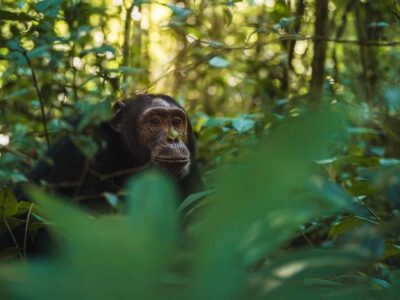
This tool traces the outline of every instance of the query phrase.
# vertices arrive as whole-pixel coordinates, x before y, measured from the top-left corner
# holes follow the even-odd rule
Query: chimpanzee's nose
[[[174,128],[170,128],[167,133],[167,143],[171,144],[178,143],[179,141],[179,139],[180,133],[176,130]]]
[[[176,137],[168,136],[167,139],[167,143],[173,144],[174,143],[178,143],[179,141],[180,140]]]

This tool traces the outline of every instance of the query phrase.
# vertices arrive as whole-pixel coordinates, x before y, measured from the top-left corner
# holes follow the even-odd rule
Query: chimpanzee
[[[103,123],[95,131],[95,139],[100,145],[104,145],[93,158],[86,158],[70,138],[64,138],[57,142],[49,149],[48,156],[49,160],[40,161],[28,176],[30,180],[36,182],[45,181],[58,192],[80,202],[85,206],[97,208],[100,202],[105,203],[103,193],[108,192],[116,193],[121,189],[127,177],[149,168],[157,169],[174,179],[181,193],[181,200],[189,194],[197,191],[202,188],[202,181],[195,160],[196,147],[195,139],[189,119],[184,109],[171,97],[161,94],[142,94],[135,97],[118,102],[115,106],[115,111],[111,120]]]

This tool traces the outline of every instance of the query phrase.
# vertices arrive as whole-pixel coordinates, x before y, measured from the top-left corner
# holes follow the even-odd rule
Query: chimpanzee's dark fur
[[[150,158],[150,152],[145,146],[140,144],[138,136],[138,121],[144,110],[151,107],[153,99],[162,99],[178,107],[183,108],[169,96],[159,94],[155,95],[147,94],[123,101],[124,105],[117,110],[111,121],[103,123],[94,130],[94,138],[99,145],[103,145],[95,156],[91,158],[86,158],[69,137],[63,138],[51,146],[47,155],[48,160],[41,160],[27,176],[30,181],[38,183],[44,181],[53,186],[56,192],[77,201],[82,205],[98,212],[108,212],[110,208],[102,194],[106,192],[116,193],[121,190],[128,177],[133,176],[144,169]],[[189,194],[201,190],[202,182],[195,159],[196,150],[195,139],[189,120],[188,119],[187,145],[190,155],[191,166],[188,175],[181,179],[176,179],[177,186],[181,194],[180,201]],[[27,239],[27,255],[32,256],[42,256],[54,253],[53,249],[56,245],[49,236],[46,230],[40,229],[34,241]],[[0,248],[14,247],[14,241],[11,236],[1,236],[0,241]],[[25,234],[24,226],[14,229],[14,236],[22,245]],[[24,193],[22,186],[18,186],[14,189],[17,199],[30,201],[29,197]],[[121,120],[121,118],[125,120],[119,124],[124,124],[119,131],[115,130],[114,122]],[[130,169],[136,169],[136,172],[123,172]]]
[[[112,120],[101,124],[96,131],[95,138],[99,143],[103,141],[104,147],[91,159],[86,158],[69,138],[64,138],[52,145],[48,153],[49,162],[41,160],[28,176],[29,180],[36,182],[45,181],[55,186],[57,192],[66,196],[77,199],[85,205],[96,208],[98,203],[104,201],[100,195],[105,192],[110,192],[114,193],[120,190],[128,177],[136,172],[117,175],[127,169],[139,169],[149,161],[150,155],[149,151],[138,142],[138,120],[145,109],[151,106],[153,99],[160,98],[178,107],[182,108],[175,100],[168,96],[160,94],[144,94],[123,101],[125,104],[121,110],[115,113],[114,120],[121,118],[126,118],[125,126],[119,133],[112,128]],[[191,193],[196,192],[202,188],[202,181],[195,160],[196,149],[195,138],[189,121],[188,124],[188,139],[187,146],[191,155],[191,167],[188,175],[176,182],[180,191],[182,199]],[[123,141],[130,140],[129,145]],[[125,134],[125,139],[120,136]]]

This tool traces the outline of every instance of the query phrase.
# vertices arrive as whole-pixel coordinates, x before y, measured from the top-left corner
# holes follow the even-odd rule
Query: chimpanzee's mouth
[[[189,158],[181,157],[156,157],[155,160],[162,163],[180,164],[185,164],[189,162],[190,160]]]

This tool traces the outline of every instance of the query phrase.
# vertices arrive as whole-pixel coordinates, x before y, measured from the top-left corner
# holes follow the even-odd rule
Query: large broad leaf
[[[17,201],[14,195],[10,189],[6,188],[5,188],[1,190],[0,191],[0,218],[12,216],[17,213]]]
[[[207,190],[205,191],[189,195],[181,204],[178,209],[180,211],[178,212],[182,212],[186,209],[190,207],[201,200],[210,195],[215,191],[212,190]]]
[[[311,166],[313,161],[325,153],[327,145],[340,128],[341,119],[340,115],[327,112],[314,112],[300,118],[294,119],[270,136],[247,163],[226,168],[221,174],[214,204],[205,220],[193,229],[199,247],[196,251],[192,277],[193,286],[186,292],[189,299],[231,299],[244,283],[245,270],[259,259],[274,250],[296,230],[300,224],[313,217],[328,213],[343,207],[343,202],[327,201],[320,198],[313,198],[305,191],[312,175]]]
[[[35,189],[31,191],[31,195],[39,204],[49,218],[56,221],[57,231],[62,233],[66,242],[63,253],[59,259],[46,262],[40,262],[0,269],[0,278],[8,283],[9,292],[19,299],[99,299],[156,299],[156,294],[160,294],[161,279],[167,274],[166,268],[176,243],[176,204],[175,194],[169,182],[159,175],[151,173],[144,176],[130,183],[128,187],[128,216],[111,216],[97,219],[64,201],[55,198]]]
[[[354,249],[335,251],[323,251],[314,249],[294,252],[270,261],[263,266],[257,273],[249,274],[249,280],[253,282],[252,288],[246,291],[246,294],[241,297],[244,299],[271,299],[275,300],[286,299],[350,299],[385,299],[382,294],[382,297],[370,298],[371,290],[362,284],[354,284],[359,279],[355,276],[350,275],[341,280],[333,276],[351,270],[356,266],[359,267],[366,262],[365,256],[358,254]],[[349,285],[346,284],[350,281],[354,283]]]

